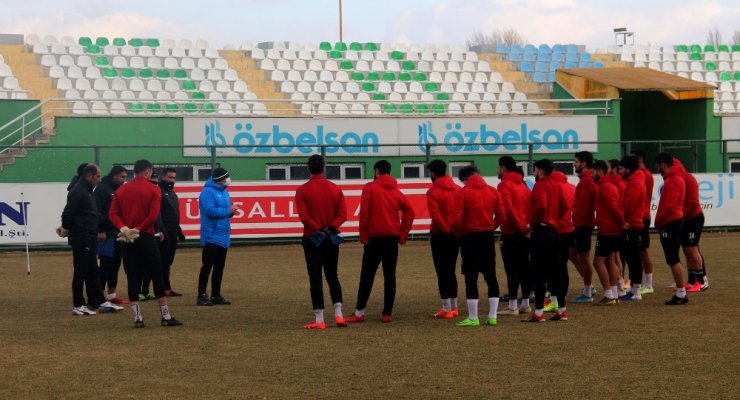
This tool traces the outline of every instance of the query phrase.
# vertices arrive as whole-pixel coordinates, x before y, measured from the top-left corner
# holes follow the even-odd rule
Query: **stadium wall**
[[[0,127],[4,126],[9,122],[40,104],[38,100],[0,100]],[[16,141],[21,136],[17,135],[13,135],[7,139],[3,139],[10,133],[22,127],[23,120],[19,120],[0,131],[0,146],[5,145],[9,145]],[[26,121],[34,121],[27,128],[30,132],[41,127],[41,110],[38,108],[27,116]]]

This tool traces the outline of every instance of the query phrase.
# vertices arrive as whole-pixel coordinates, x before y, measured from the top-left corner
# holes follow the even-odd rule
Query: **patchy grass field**
[[[581,304],[568,306],[569,322],[521,325],[517,318],[501,316],[497,327],[456,328],[453,321],[435,320],[429,316],[439,307],[436,280],[427,241],[411,242],[400,250],[397,299],[393,324],[381,324],[382,274],[379,270],[365,323],[318,332],[301,329],[313,318],[302,250],[298,245],[232,248],[229,252],[223,293],[234,305],[221,307],[195,307],[199,249],[180,250],[173,268],[173,286],[186,296],[171,300],[172,313],[185,324],[176,328],[159,327],[156,303],[143,303],[146,329],[134,329],[128,307],[123,313],[81,317],[71,316],[71,252],[33,252],[31,277],[26,275],[23,253],[3,253],[0,268],[0,344],[6,357],[0,365],[0,398],[110,398],[115,399],[174,398],[441,398],[737,398],[740,382],[739,322],[734,304],[740,285],[737,262],[739,234],[706,233],[702,242],[712,289],[691,296],[688,306],[666,307],[661,303],[671,295],[669,273],[655,236],[652,249],[656,270],[656,293],[639,303],[623,303],[610,309]],[[340,252],[340,278],[344,289],[345,315],[353,310],[358,282],[361,246],[349,242]],[[571,298],[580,288],[580,278],[571,266]],[[499,258],[497,270],[503,294],[505,277]],[[326,289],[327,321],[333,319]],[[121,270],[119,287],[125,288],[125,276]],[[487,312],[487,302],[481,301],[481,314]]]

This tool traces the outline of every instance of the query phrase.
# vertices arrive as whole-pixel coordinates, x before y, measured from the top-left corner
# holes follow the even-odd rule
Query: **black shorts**
[[[575,246],[575,236],[574,232],[569,232],[565,233],[562,233],[558,234],[559,239],[559,243],[561,247],[566,249]]]
[[[681,235],[681,245],[684,247],[695,247],[699,245],[699,241],[702,233],[705,220],[704,214],[700,212],[700,214],[688,220],[684,221],[683,227]]]
[[[577,253],[588,253],[591,249],[591,239],[593,234],[594,228],[576,228],[573,233],[574,239],[574,246]]]
[[[665,225],[659,228],[660,236],[660,240],[664,253],[667,264],[670,266],[680,263],[679,250],[680,250],[683,221],[681,220],[676,220]]]
[[[651,219],[646,217],[643,221],[644,226],[640,233],[641,235],[640,250],[648,249],[650,246],[650,229]]]
[[[608,257],[612,253],[618,252],[621,250],[622,244],[624,241],[624,236],[622,235],[611,236],[601,235],[597,235],[597,238],[595,248],[595,257]]]

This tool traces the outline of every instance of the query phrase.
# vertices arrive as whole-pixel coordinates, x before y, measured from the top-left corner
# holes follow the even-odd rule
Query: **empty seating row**
[[[740,61],[732,62],[718,62],[720,63],[708,62],[704,63],[696,61],[690,62],[678,61],[680,62],[673,62],[669,61],[661,62],[654,61],[646,63],[644,62],[635,62],[635,67],[642,67],[646,66],[651,69],[662,70],[668,72],[700,72],[709,71],[726,72],[730,73],[736,71],[740,71]]]
[[[512,101],[522,102],[527,101],[526,95],[522,92],[510,93],[493,93],[489,92],[483,93],[479,93],[471,92],[466,94],[460,93],[453,93],[451,96],[447,93],[438,93],[434,94],[427,92],[419,94],[411,92],[402,94],[395,92],[388,94],[375,93],[371,95],[366,92],[355,93],[345,92],[339,93],[331,92],[325,93],[311,92],[307,93],[295,92],[290,95],[290,100],[297,103],[308,101],[361,101],[369,101],[373,100],[390,101],[404,101],[411,102],[424,101],[428,102],[435,101],[488,101],[492,102],[499,101],[507,102]]]
[[[671,61],[740,61],[740,52],[730,53],[647,53],[636,53],[622,52],[620,58],[621,61],[630,62]]]
[[[360,103],[334,103],[324,102],[320,103],[304,103],[301,107],[301,113],[305,115],[353,115],[408,114],[488,114],[541,114],[539,107],[536,103],[497,103],[478,103],[470,102],[462,104],[456,103],[436,103],[432,104],[416,103],[405,103],[401,104],[387,103],[383,104],[377,103],[364,104]]]
[[[137,77],[146,80],[151,79],[164,80],[172,78],[179,80],[191,79],[197,81],[206,79],[211,80],[220,80],[235,81],[240,80],[235,70],[229,69],[223,71],[215,69],[208,70],[207,74],[201,69],[197,68],[190,70],[190,74],[183,69],[154,69],[146,68],[137,70],[130,68],[125,68],[119,69],[108,67],[102,69],[95,66],[85,67],[84,71],[78,66],[63,67],[55,65],[48,68],[48,76],[52,78],[60,78],[64,77],[73,78],[83,78],[93,79],[102,77],[112,79],[118,77],[126,79],[132,79]]]
[[[67,67],[75,65],[81,67],[96,66],[101,67],[112,66],[116,68],[146,68],[193,69],[197,68],[204,69],[212,69],[225,70],[229,69],[227,61],[222,58],[218,58],[213,61],[208,58],[186,58],[178,59],[171,57],[166,58],[152,57],[143,58],[138,56],[128,58],[121,56],[108,57],[104,56],[95,56],[93,57],[85,55],[75,56],[67,54],[57,56],[49,54],[43,54],[39,63],[44,66],[51,66],[56,65]]]
[[[509,82],[505,82],[500,86],[495,82],[489,82],[485,84],[481,82],[474,82],[470,85],[466,82],[459,82],[455,84],[444,82],[440,84],[433,82],[427,82],[423,84],[419,82],[388,82],[384,81],[376,83],[370,82],[342,82],[336,81],[329,83],[321,81],[312,82],[302,81],[295,83],[291,81],[283,81],[280,87],[281,92],[290,94],[295,92],[306,93],[314,92],[321,93],[336,93],[340,94],[344,92],[354,93],[365,92],[392,93],[408,93],[440,92],[447,93],[484,93],[488,92],[495,93],[501,92],[512,93],[516,92],[514,85]]]
[[[172,79],[162,81],[158,80],[151,80],[145,81],[138,79],[125,80],[120,78],[111,79],[99,78],[92,80],[81,78],[75,79],[74,84],[70,78],[59,78],[56,82],[56,88],[60,90],[76,89],[81,91],[90,89],[99,91],[106,90],[122,91],[125,90],[140,91],[147,90],[156,92],[161,91],[175,92],[178,91],[194,91],[211,92],[215,91],[226,93],[232,91],[240,93],[246,93],[250,91],[246,83],[243,81],[230,82],[225,80],[215,82],[208,80],[203,80],[196,84],[195,81],[189,80],[180,81]]]
[[[455,61],[459,62],[470,61],[474,62],[478,61],[478,57],[476,53],[471,51],[465,52],[433,52],[429,51],[421,52],[405,52],[396,51],[392,52],[380,51],[375,52],[365,51],[324,51],[320,50],[314,51],[305,49],[299,50],[282,50],[271,49],[266,51],[259,49],[253,49],[250,53],[251,57],[258,60],[270,59],[275,60],[302,60],[307,61],[314,60],[345,59],[355,61],[363,60],[366,61],[386,61],[395,60],[426,61],[430,62],[437,61]]]
[[[183,58],[187,57],[198,58],[206,58],[215,59],[220,57],[219,53],[217,49],[210,48],[203,50],[195,48],[187,49],[179,47],[170,48],[160,47],[155,48],[149,47],[141,47],[125,46],[121,47],[90,45],[85,47],[78,45],[65,46],[60,44],[55,44],[51,46],[47,46],[43,44],[36,44],[32,46],[32,51],[37,54],[64,55],[64,54],[75,55],[101,55],[114,56],[118,55],[130,57],[137,56],[152,57],[150,56]]]
[[[604,68],[604,63],[596,61],[592,63],[591,61],[569,62],[562,63],[558,62],[543,62],[539,61],[534,64],[524,61],[520,65],[520,70],[523,72],[549,72],[564,68]]]
[[[563,53],[570,54],[575,53],[579,53],[583,50],[578,45],[572,44],[555,44],[551,46],[547,44],[541,44],[537,46],[533,44],[527,44],[523,46],[519,44],[515,44],[508,46],[502,43],[496,44],[496,53],[502,54],[517,53],[550,53],[554,54]]]
[[[94,101],[89,104],[86,102],[79,101],[72,104],[72,113],[80,115],[125,115],[129,114],[133,115],[150,114],[154,115],[169,114],[219,113],[227,115],[236,114],[248,114],[267,115],[267,109],[264,103],[256,102],[249,103],[239,102],[233,104],[229,103],[222,103],[216,104],[207,102],[203,103],[185,102],[187,103],[145,103],[133,102],[127,103],[116,101],[108,103],[100,101]]]
[[[412,61],[407,61],[399,63],[398,61],[375,61],[369,62],[361,60],[355,62],[348,60],[339,61],[333,60],[319,61],[321,60],[312,60],[307,62],[303,60],[294,60],[293,62],[286,60],[277,60],[277,62],[270,59],[265,59],[260,62],[260,68],[267,71],[278,70],[287,71],[291,70],[304,71],[308,70],[319,71],[326,70],[334,72],[341,70],[356,70],[365,72],[376,71],[389,71],[398,72],[402,71],[443,72],[490,72],[490,65],[484,61],[475,62],[467,61],[461,64],[455,61],[445,62],[437,61],[430,63],[423,61],[416,63]]]
[[[72,100],[77,99],[97,100],[98,99],[109,100],[113,99],[130,100],[156,100],[160,101],[179,100],[224,100],[229,101],[252,100],[258,99],[253,92],[239,93],[233,91],[224,93],[220,92],[211,92],[206,95],[204,92],[190,92],[180,91],[172,92],[164,91],[154,92],[146,90],[138,92],[127,90],[120,91],[108,90],[98,91],[91,89],[80,91],[76,89],[69,89],[64,92],[63,98]]]
[[[422,72],[410,73],[396,73],[387,71],[382,73],[375,71],[371,71],[366,74],[360,71],[348,72],[350,71],[340,71],[333,73],[330,71],[321,71],[318,75],[316,71],[309,70],[302,73],[295,70],[288,71],[287,74],[282,71],[277,70],[271,72],[271,79],[279,83],[285,81],[299,82],[302,81],[312,82],[321,81],[328,83],[335,82],[363,81],[372,82],[386,81],[393,82],[397,81],[406,82],[417,81],[422,83],[429,82],[441,83],[445,82],[454,83],[462,82],[471,83],[477,82],[485,84],[490,83],[498,84],[504,82],[500,74],[496,72],[490,74],[479,72],[475,73],[463,72],[459,73],[451,72],[439,73],[441,72],[432,72],[428,74]]]
[[[115,38],[111,41],[106,37],[97,37],[94,44],[102,46],[110,45],[120,47],[128,45],[135,47],[161,47],[170,48],[179,47],[185,49],[197,48],[202,50],[209,49],[208,41],[199,39],[194,42],[188,39],[182,39],[178,42],[172,39],[165,39],[161,40],[154,38],[147,39],[133,38],[127,41],[123,38]],[[81,37],[77,40],[70,36],[62,36],[60,39],[53,35],[47,35],[42,38],[34,34],[25,35],[24,41],[28,45],[42,44],[48,46],[56,44],[60,44],[68,47],[74,45],[82,45],[87,46],[94,43],[89,37]]]

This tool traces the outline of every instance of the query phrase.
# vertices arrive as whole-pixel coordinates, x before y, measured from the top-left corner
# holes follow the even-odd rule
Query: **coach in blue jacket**
[[[230,245],[230,234],[231,230],[230,219],[238,209],[231,201],[227,188],[230,183],[230,177],[228,171],[223,168],[216,168],[213,172],[211,177],[207,180],[199,197],[199,204],[201,224],[200,233],[200,240],[202,248],[202,265],[199,276],[198,299],[196,304],[202,306],[223,305],[231,304],[221,295],[221,286],[227,250]],[[212,291],[210,299],[206,291],[206,287],[212,270]]]

